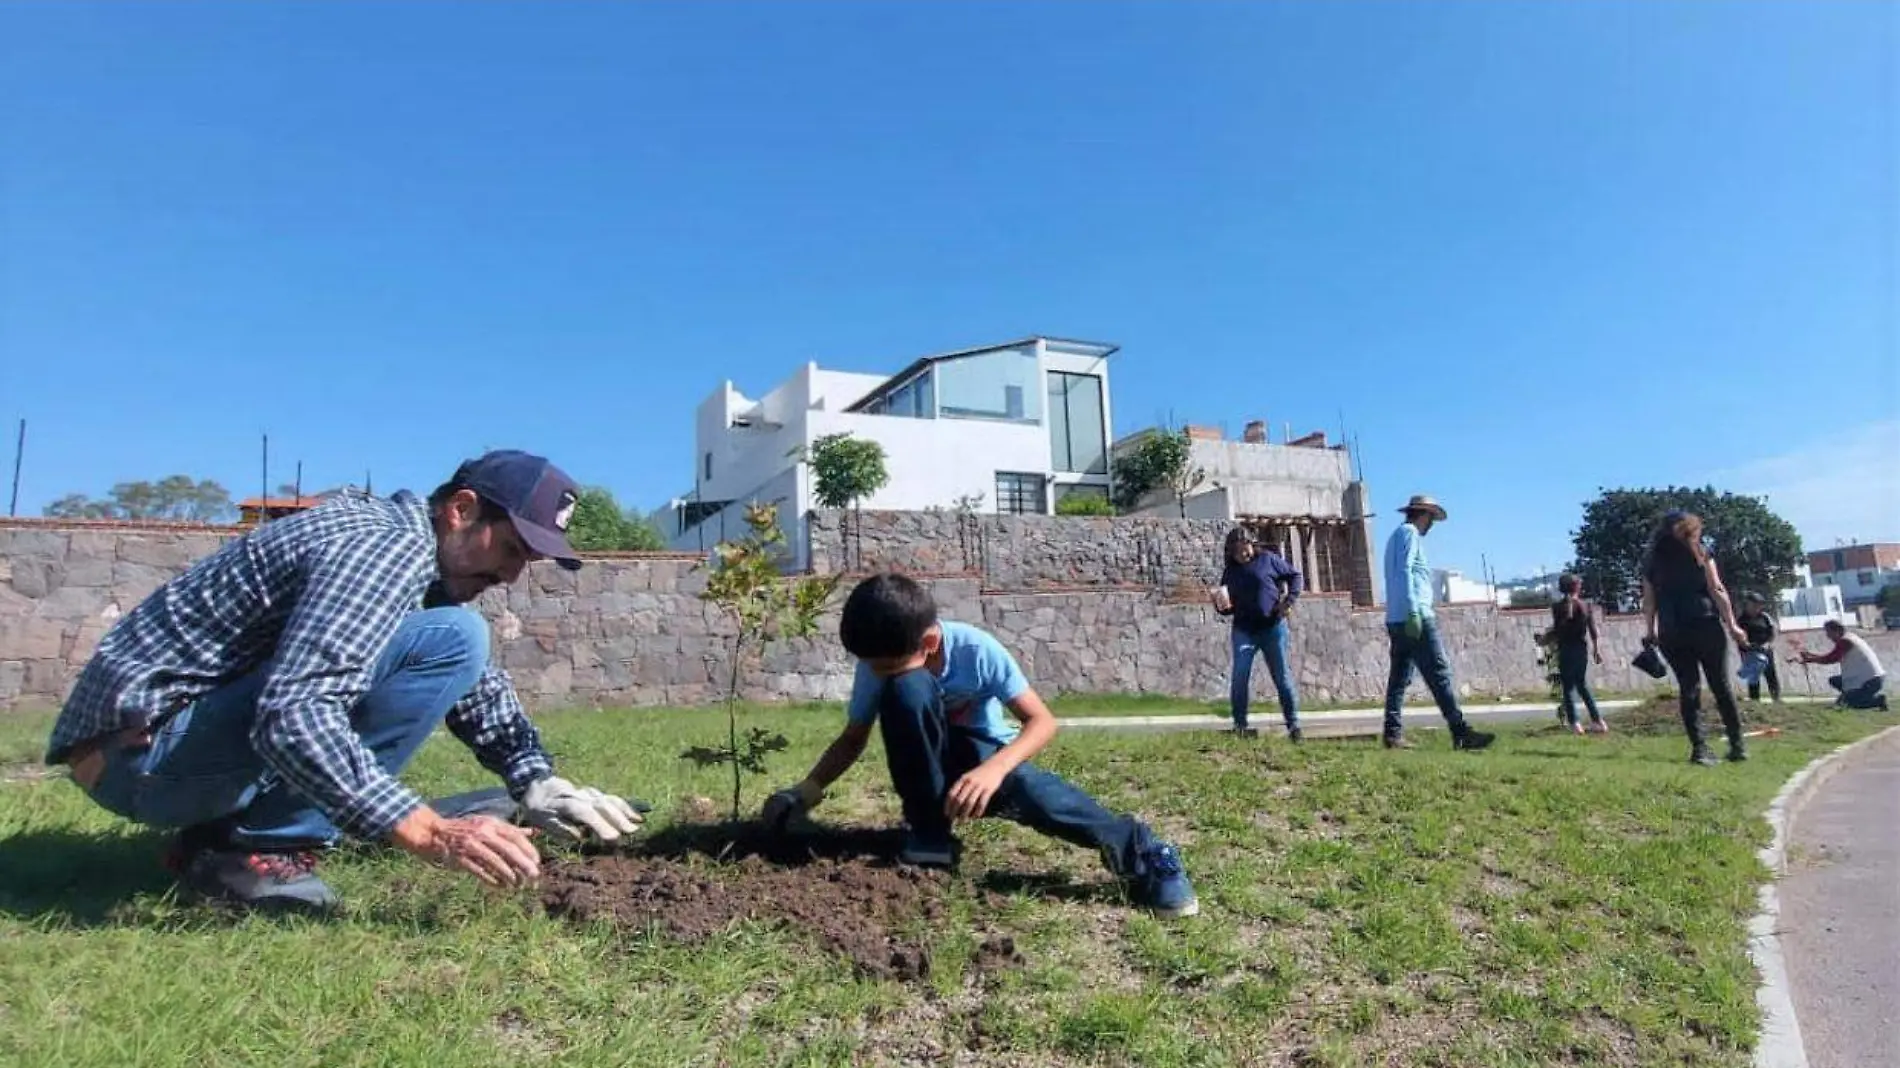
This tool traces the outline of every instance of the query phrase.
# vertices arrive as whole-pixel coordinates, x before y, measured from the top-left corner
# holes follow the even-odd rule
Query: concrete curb
[[[1758,891],[1758,912],[1749,925],[1749,954],[1761,977],[1756,999],[1762,1018],[1760,1037],[1753,1061],[1755,1068],[1809,1068],[1779,934],[1780,906],[1777,883],[1786,872],[1789,832],[1801,806],[1857,751],[1899,731],[1900,726],[1891,726],[1815,759],[1788,780],[1763,815],[1773,831],[1770,844],[1758,852],[1758,859],[1769,869],[1771,877]]]

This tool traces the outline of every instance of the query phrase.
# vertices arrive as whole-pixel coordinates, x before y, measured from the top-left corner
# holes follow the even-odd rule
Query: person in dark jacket
[[[1702,544],[1702,522],[1695,514],[1671,510],[1658,525],[1643,573],[1642,594],[1648,641],[1657,644],[1679,683],[1679,710],[1692,747],[1691,762],[1713,767],[1717,762],[1704,737],[1700,719],[1701,679],[1706,676],[1729,739],[1728,760],[1746,760],[1740,715],[1725,668],[1729,638],[1744,646],[1748,637],[1738,623],[1716,564]]]
[[[1231,641],[1233,661],[1230,696],[1235,733],[1249,737],[1256,733],[1248,724],[1251,673],[1256,652],[1264,655],[1277,693],[1289,739],[1297,743],[1302,738],[1295,692],[1287,667],[1289,636],[1287,619],[1303,589],[1302,574],[1280,555],[1257,545],[1247,528],[1235,527],[1226,538],[1223,569],[1215,598],[1216,611],[1232,618]]]
[[[1607,733],[1607,728],[1587,681],[1588,664],[1591,659],[1601,666],[1602,659],[1596,622],[1589,605],[1581,599],[1581,578],[1568,573],[1561,576],[1558,584],[1561,597],[1552,607],[1553,621],[1550,636],[1556,652],[1562,689],[1562,712],[1566,723],[1575,734],[1586,733],[1577,716],[1577,702],[1580,698],[1589,712],[1591,733]]]
[[[1742,650],[1745,653],[1757,653],[1766,657],[1766,662],[1762,667],[1759,677],[1748,682],[1748,694],[1751,701],[1759,701],[1763,681],[1767,684],[1772,701],[1780,703],[1781,693],[1772,645],[1777,633],[1777,621],[1765,611],[1765,598],[1758,592],[1751,591],[1744,596],[1743,610],[1738,620],[1747,638]]]

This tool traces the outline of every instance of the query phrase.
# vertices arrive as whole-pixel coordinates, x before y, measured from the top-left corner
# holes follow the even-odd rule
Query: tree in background
[[[588,487],[583,490],[577,500],[566,532],[569,542],[575,549],[583,551],[655,551],[665,547],[662,538],[649,522],[620,506],[610,491],[600,487]]]
[[[211,480],[195,480],[185,475],[172,475],[155,482],[144,481],[122,482],[115,485],[106,499],[93,499],[84,494],[68,494],[46,506],[42,511],[47,517],[184,521],[214,523],[232,520],[236,511],[229,493],[221,484]]]
[[[1114,480],[1116,484],[1114,504],[1124,513],[1137,507],[1144,496],[1153,490],[1164,489],[1174,495],[1181,518],[1186,519],[1186,499],[1206,478],[1205,469],[1192,465],[1192,439],[1186,427],[1176,431],[1159,431],[1149,434],[1131,452],[1115,461]]]
[[[885,452],[881,444],[873,440],[856,438],[849,432],[839,432],[815,438],[805,458],[811,465],[814,482],[814,495],[819,504],[827,508],[852,510],[853,528],[857,531],[858,559],[862,557],[861,501],[889,483]]]
[[[1768,509],[1762,499],[1704,488],[1671,487],[1660,489],[1609,489],[1585,506],[1582,526],[1572,534],[1576,558],[1570,569],[1582,578],[1586,594],[1609,609],[1631,609],[1640,603],[1640,580],[1650,541],[1663,516],[1673,508],[1693,512],[1703,520],[1706,544],[1731,594],[1738,600],[1746,591],[1758,591],[1774,602],[1778,591],[1791,586],[1803,552],[1799,536],[1791,524]]]
[[[1115,506],[1105,494],[1073,492],[1059,498],[1054,512],[1060,516],[1112,516],[1116,514]]]
[[[1550,591],[1541,587],[1512,589],[1509,596],[1510,606],[1515,608],[1548,606],[1553,603],[1554,598]]]

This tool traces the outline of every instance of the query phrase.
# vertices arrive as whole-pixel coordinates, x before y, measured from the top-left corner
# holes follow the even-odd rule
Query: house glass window
[[[1026,473],[998,472],[996,477],[997,493],[997,509],[999,513],[1014,514],[1046,514],[1044,477],[1040,474]]]
[[[1048,376],[1048,423],[1050,430],[1053,467],[1057,471],[1104,475],[1108,473],[1107,433],[1103,416],[1102,381],[1099,376],[1052,371]]]
[[[990,419],[1035,423],[1042,420],[1043,390],[1037,379],[1039,364],[1033,349],[1011,349],[946,360],[935,365],[937,412],[941,417]]]
[[[703,463],[703,479],[708,481],[712,479],[713,475],[713,453],[709,451],[704,454]]]

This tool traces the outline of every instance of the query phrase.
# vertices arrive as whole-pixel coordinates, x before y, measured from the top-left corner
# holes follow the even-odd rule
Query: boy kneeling
[[[1167,917],[1196,915],[1199,904],[1174,846],[1158,840],[1141,821],[1109,812],[1079,788],[1029,762],[1055,735],[1058,723],[1008,652],[991,634],[965,623],[939,620],[931,594],[908,577],[885,573],[860,582],[844,603],[840,631],[843,646],[859,660],[844,729],[801,782],[769,797],[761,816],[774,830],[820,803],[826,789],[860,758],[875,722],[880,725],[892,782],[901,799],[909,836],[899,859],[917,865],[950,866],[958,848],[952,822],[997,815],[1070,843],[1098,849],[1110,871],[1125,883],[1138,904]],[[1021,724],[1020,728],[1003,715],[1005,706]]]

